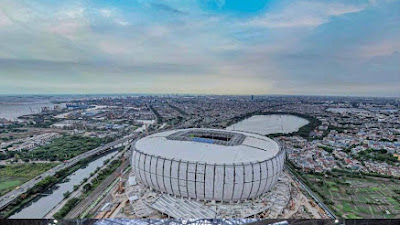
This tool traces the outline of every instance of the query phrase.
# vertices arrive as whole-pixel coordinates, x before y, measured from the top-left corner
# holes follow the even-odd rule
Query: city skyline
[[[398,41],[400,36],[400,1],[272,1],[265,0],[253,2],[229,1],[131,1],[118,2],[98,1],[6,1],[0,7],[0,94],[84,94],[107,93],[247,94],[264,95],[297,95],[400,96],[400,45]]]

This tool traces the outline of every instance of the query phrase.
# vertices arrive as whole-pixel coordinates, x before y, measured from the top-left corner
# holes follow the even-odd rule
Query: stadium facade
[[[173,130],[150,135],[139,140],[132,145],[132,166],[137,180],[146,186],[160,192],[176,196],[200,200],[231,201],[240,201],[254,198],[272,189],[282,172],[284,164],[285,154],[283,149],[272,139],[259,135],[242,132],[211,129],[192,128],[192,129]]]

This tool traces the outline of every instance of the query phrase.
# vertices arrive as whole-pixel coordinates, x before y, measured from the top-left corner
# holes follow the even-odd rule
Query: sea
[[[67,94],[65,95],[16,95],[12,96],[0,95],[0,118],[3,118],[14,121],[19,119],[17,118],[24,115],[40,113],[43,107],[48,107],[52,108],[57,105],[65,108],[65,103],[61,104],[55,104],[54,101],[61,102],[66,102],[72,100],[105,97],[114,97],[131,96],[135,96],[146,95],[144,94],[82,94],[72,95]]]
[[[41,112],[42,107],[53,107],[57,105],[63,106],[60,104],[56,104],[52,103],[53,98],[49,96],[48,97],[44,96],[0,96],[0,118],[4,118],[8,120],[13,120],[13,121],[17,120],[19,116],[37,113]]]

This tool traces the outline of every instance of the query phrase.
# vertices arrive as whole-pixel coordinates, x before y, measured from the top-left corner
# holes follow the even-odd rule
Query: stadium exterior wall
[[[237,164],[208,164],[204,162],[194,162],[170,159],[148,154],[135,149],[133,144],[132,146],[134,151],[132,157],[133,169],[139,182],[153,189],[176,196],[184,197],[201,200],[230,201],[234,201],[250,199],[254,198],[272,189],[282,172],[285,159],[285,152],[281,147],[277,155],[269,159],[258,162],[252,162]]]

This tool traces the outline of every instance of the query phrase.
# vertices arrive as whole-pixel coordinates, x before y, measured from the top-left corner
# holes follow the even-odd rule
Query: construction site
[[[236,202],[199,201],[192,199],[172,196],[164,193],[164,194],[150,189],[136,181],[135,174],[131,171],[122,174],[113,185],[109,191],[96,206],[92,208],[88,214],[97,219],[116,218],[127,218],[132,219],[136,218],[145,219],[194,218],[211,218],[215,219],[228,218],[249,218],[260,219],[293,218],[293,217],[306,219],[315,218],[329,218],[321,208],[311,200],[303,194],[295,182],[288,173],[284,172],[272,190],[254,199]]]
[[[233,218],[273,219],[280,218],[329,218],[319,206],[304,194],[298,184],[284,168],[285,151],[272,139],[248,133],[207,129],[186,129],[184,130],[175,130],[153,134],[132,143],[128,156],[124,157],[122,165],[104,186],[102,192],[98,191],[96,196],[87,199],[86,204],[74,208],[85,210],[79,214],[70,214],[71,218],[129,218],[152,219],[173,218],[177,219],[186,218],[208,218],[212,219]]]

